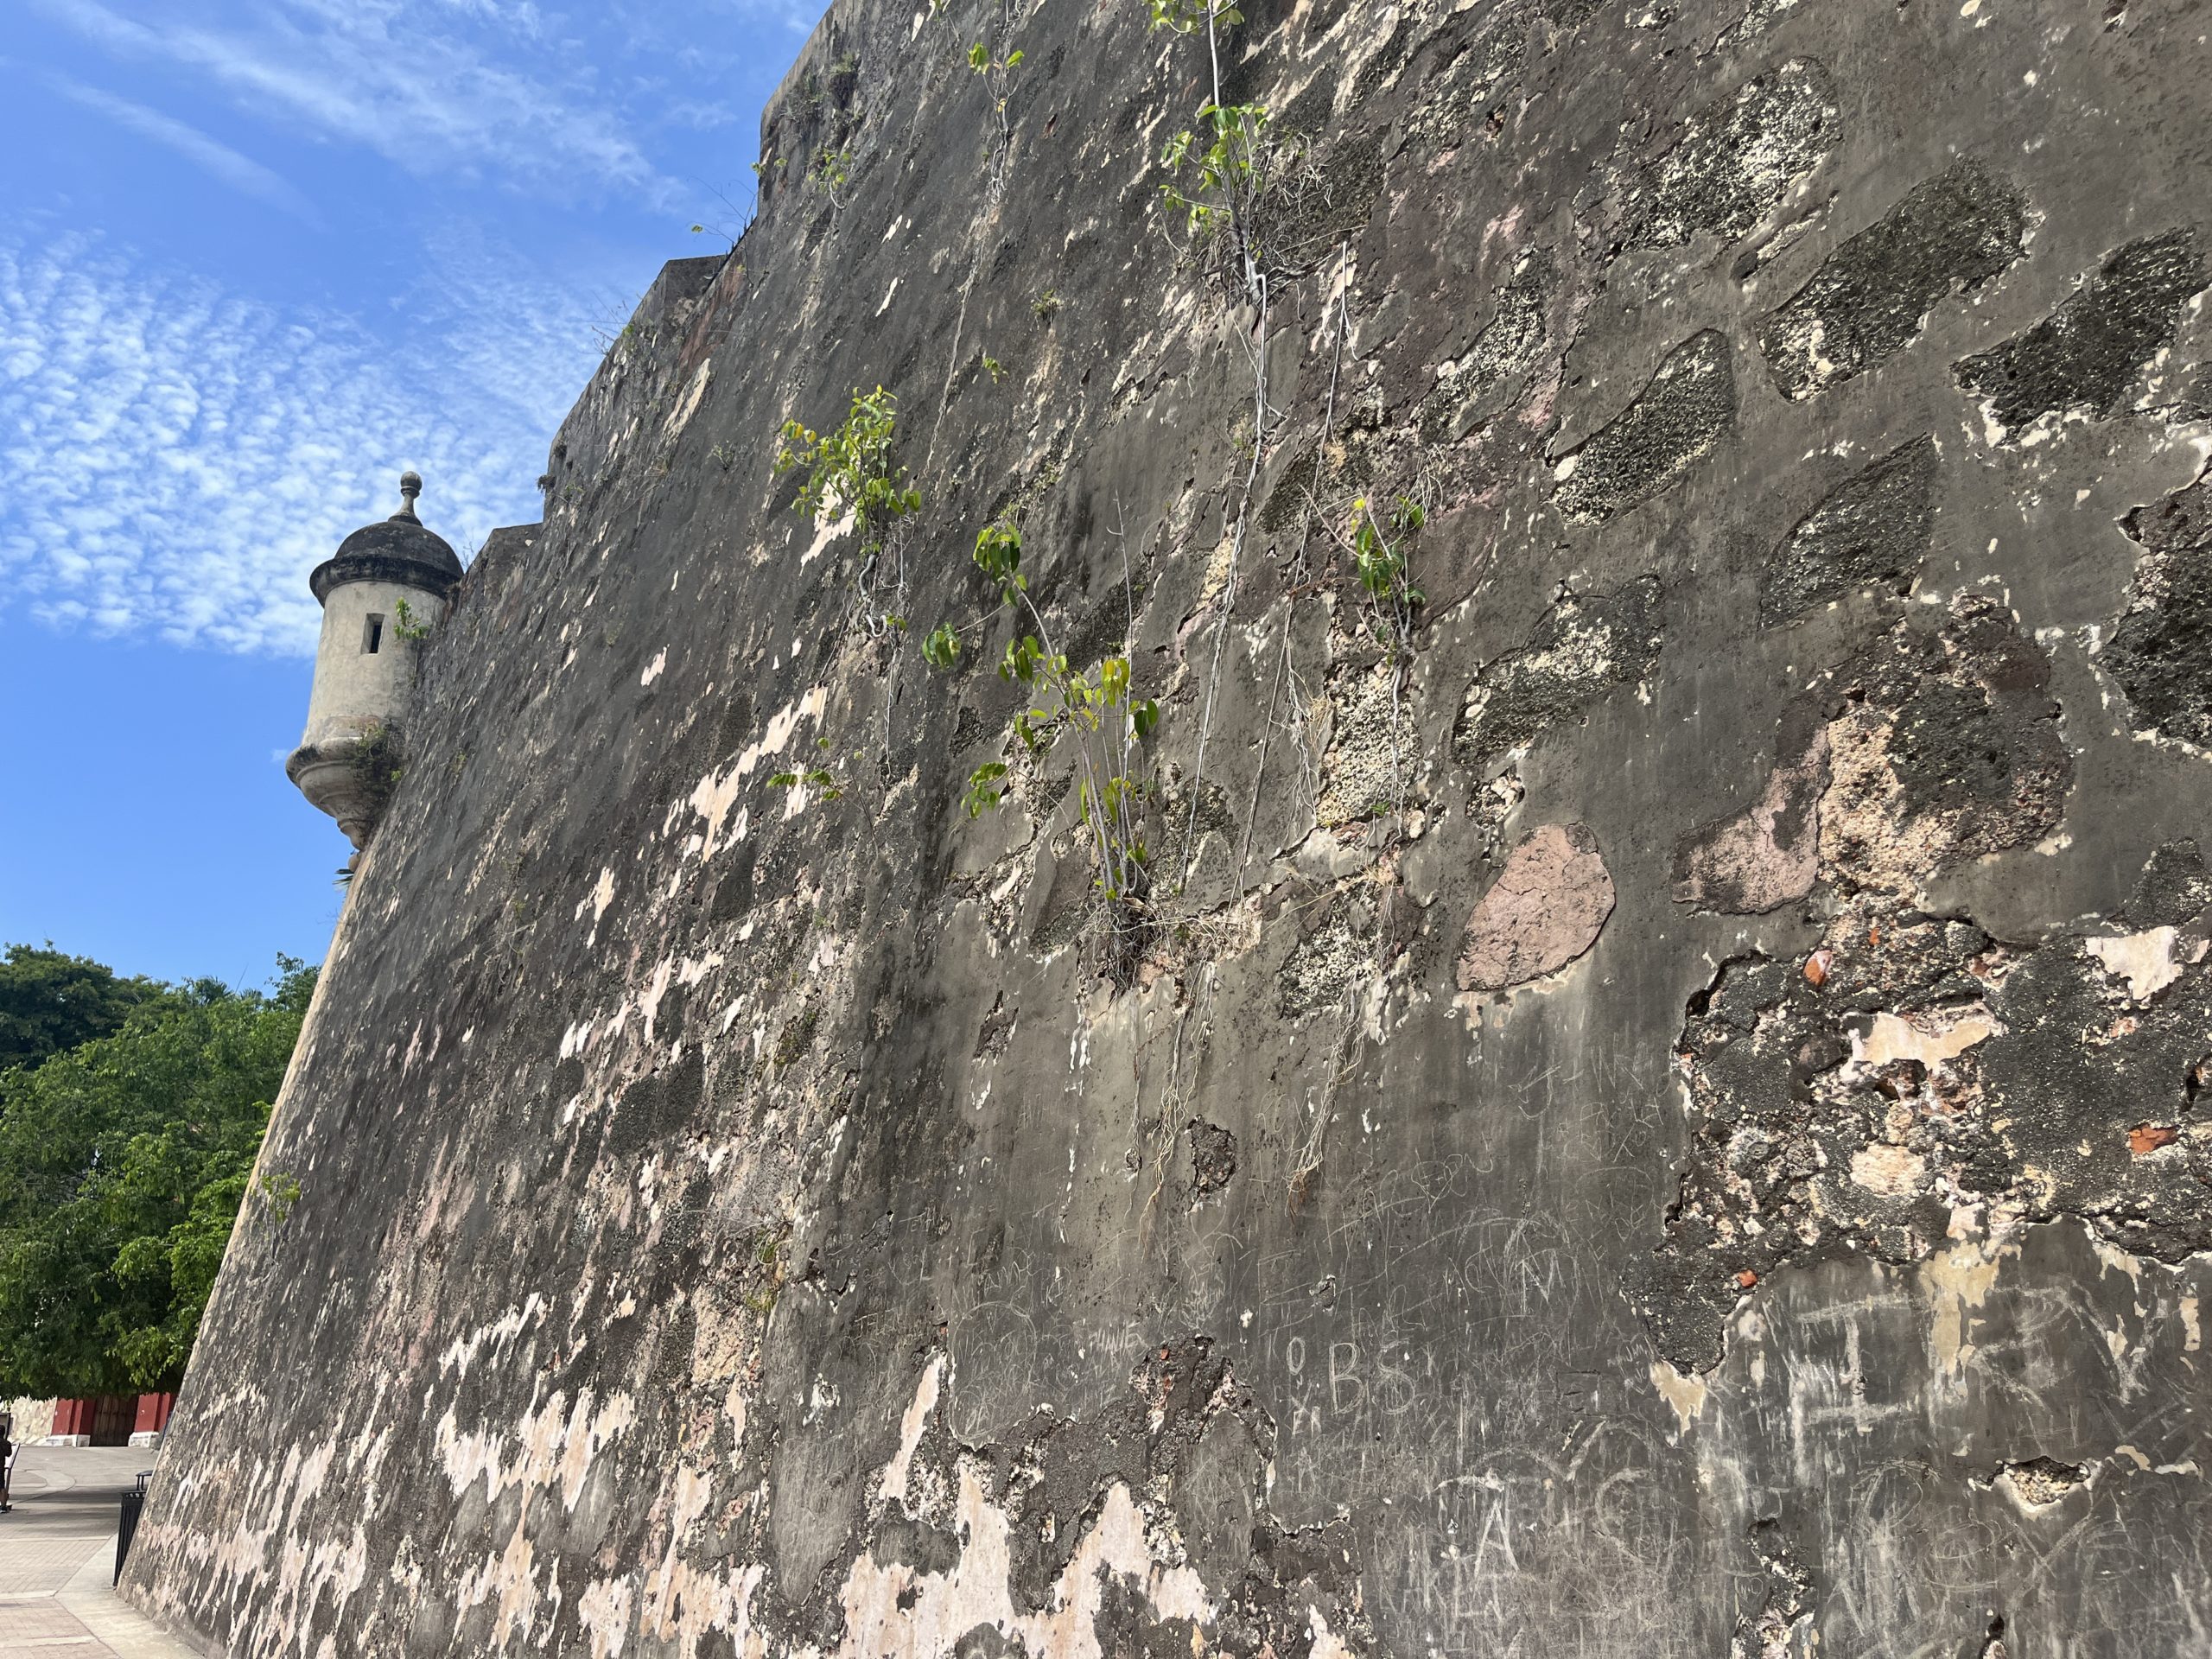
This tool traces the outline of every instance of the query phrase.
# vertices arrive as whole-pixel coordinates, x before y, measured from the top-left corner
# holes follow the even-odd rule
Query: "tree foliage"
[[[254,1177],[254,1161],[314,988],[315,970],[284,957],[272,992],[235,991],[212,979],[175,987],[149,985],[117,1029],[0,1075],[0,1394],[79,1395],[173,1389],[181,1378],[237,1217],[256,1186],[255,1212],[279,1222],[298,1188],[285,1177]]]
[[[131,1009],[159,988],[145,979],[120,979],[103,963],[54,950],[50,944],[42,949],[22,944],[8,946],[0,963],[0,1072],[18,1066],[35,1066],[50,1055],[114,1032]]]

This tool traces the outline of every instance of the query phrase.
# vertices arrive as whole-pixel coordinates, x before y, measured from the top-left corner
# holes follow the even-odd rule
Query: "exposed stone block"
[[[1556,972],[1585,954],[1595,943],[1616,903],[1615,888],[1593,835],[1585,824],[1543,825],[1524,838],[1508,857],[1497,880],[1476,907],[1465,928],[1456,973],[1461,990],[1498,991]]]
[[[2019,444],[2033,424],[2044,417],[2102,418],[2113,414],[2137,376],[2159,349],[2174,340],[2184,304],[2212,279],[2196,231],[2186,226],[2128,244],[2117,250],[2041,323],[1993,349],[1961,360],[1954,368],[1961,387],[1980,397],[1993,442]]]
[[[1700,909],[1733,913],[1767,912],[1809,893],[1817,875],[1820,830],[1819,801],[1827,780],[1828,738],[1809,703],[1800,702],[1785,715],[1777,747],[1775,766],[1758,800],[1745,811],[1699,830],[1679,844],[1675,857],[1675,899]]]
[[[2099,658],[2105,671],[2120,685],[2138,720],[2162,734],[2212,752],[2212,474],[2168,497],[2154,512],[2139,509],[2127,516],[2123,527],[2144,549],[2129,588],[2127,601]]]
[[[1646,575],[1611,593],[1562,598],[1523,645],[1486,664],[1468,689],[1454,733],[1454,755],[1463,766],[1484,773],[1507,753],[1525,747],[1553,725],[1579,717],[1589,703],[1614,688],[1636,684],[1657,659],[1662,634],[1662,594],[1658,579]]]
[[[1677,246],[1702,232],[1734,240],[1777,206],[1794,183],[1819,162],[1839,142],[1840,122],[1833,83],[1827,67],[1816,60],[1796,58],[1746,83],[1731,98],[1700,111],[1687,121],[1678,142],[1647,171],[1643,185],[1649,196],[1639,241],[1656,246]]]
[[[1760,621],[1769,626],[1794,619],[1856,589],[1885,584],[1902,592],[1929,549],[1934,529],[1939,457],[1932,437],[1925,436],[1902,444],[1837,486],[1802,520],[1775,550],[1761,584]]]
[[[1573,521],[1596,524],[1652,497],[1676,480],[1696,461],[1709,453],[1736,422],[1737,397],[1729,341],[1717,330],[1705,330],[1675,348],[1622,412],[1557,461],[1555,499],[1562,513]]]
[[[1884,218],[1840,244],[1806,283],[1768,319],[1761,329],[1760,345],[1780,389],[1792,399],[1802,399],[1866,372],[1915,340],[1935,307],[1956,292],[1971,292],[2020,257],[2028,226],[2026,200],[2011,182],[1970,158],[1915,188]]]

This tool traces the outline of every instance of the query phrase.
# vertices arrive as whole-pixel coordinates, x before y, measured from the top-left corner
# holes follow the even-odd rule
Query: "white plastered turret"
[[[287,772],[315,806],[333,816],[357,849],[364,845],[376,826],[399,773],[405,724],[412,711],[419,645],[441,621],[462,569],[450,545],[422,525],[413,509],[422,480],[410,471],[400,479],[404,505],[392,518],[355,531],[309,579],[324,611],[306,729],[287,766]]]

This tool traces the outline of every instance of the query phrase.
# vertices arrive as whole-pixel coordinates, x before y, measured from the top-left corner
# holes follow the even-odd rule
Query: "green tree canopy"
[[[314,988],[315,969],[284,957],[274,991],[234,991],[211,979],[178,987],[149,986],[117,1029],[29,1066],[0,1071],[0,1395],[74,1395],[173,1389],[181,1377],[234,1223],[253,1179],[254,1160]],[[279,1216],[297,1191],[278,1178],[264,1178],[264,1198]]]
[[[108,967],[90,959],[56,951],[49,943],[44,950],[24,943],[9,945],[0,961],[0,1072],[16,1066],[35,1066],[49,1056],[118,1030],[131,1008],[159,991],[160,986],[144,978],[120,979]]]

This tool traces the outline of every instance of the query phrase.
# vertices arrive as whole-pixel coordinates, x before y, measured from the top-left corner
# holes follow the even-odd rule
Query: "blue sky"
[[[423,517],[467,556],[491,527],[537,518],[537,479],[553,430],[662,261],[726,247],[751,207],[760,109],[812,26],[817,7],[772,0],[15,0],[0,47],[0,942],[48,939],[130,972],[260,982],[280,951],[319,961],[335,918],[344,839],[290,789],[280,766],[303,721],[318,613],[304,577],[351,528],[392,510],[403,467],[423,474]]]

